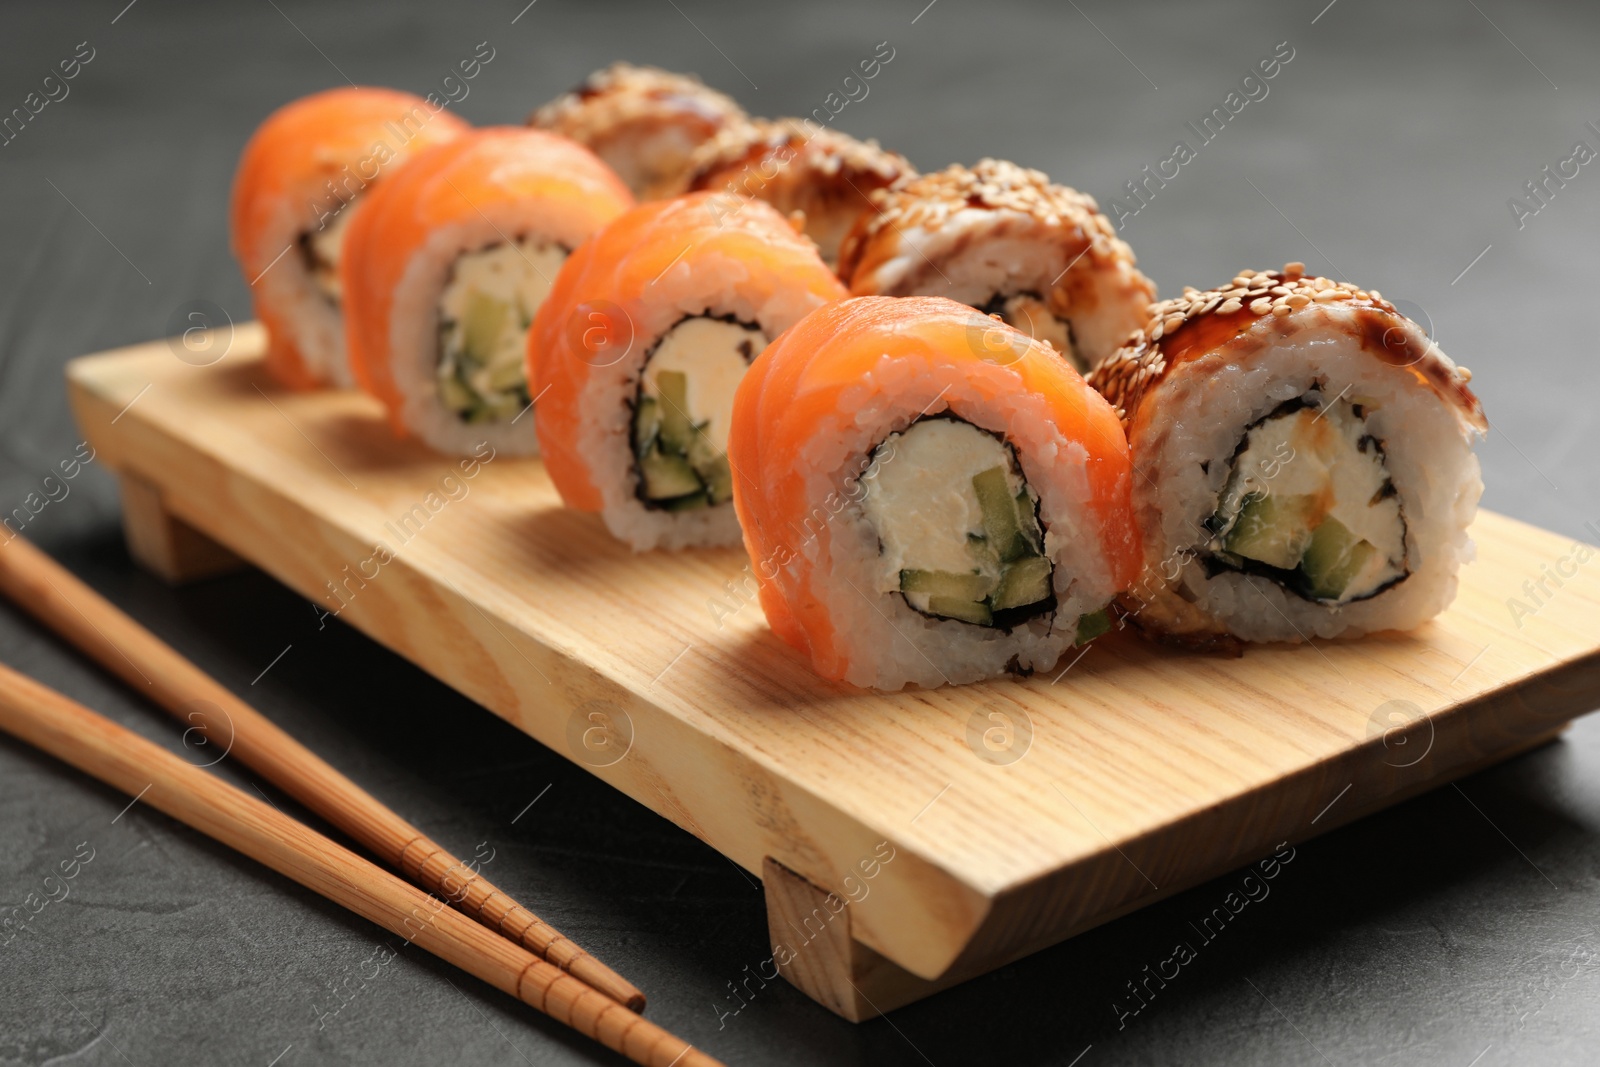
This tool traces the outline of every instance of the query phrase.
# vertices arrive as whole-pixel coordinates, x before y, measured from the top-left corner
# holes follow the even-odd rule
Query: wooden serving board
[[[860,1020],[995,967],[1147,903],[1547,739],[1573,717],[1600,705],[1600,565],[1583,565],[1534,612],[1517,617],[1507,599],[1528,600],[1523,581],[1573,567],[1572,541],[1490,513],[1474,527],[1479,552],[1450,611],[1416,632],[1297,647],[1255,647],[1236,660],[1172,651],[1114,633],[1045,675],[886,695],[823,681],[768,631],[737,549],[637,555],[608,538],[598,517],[563,510],[539,461],[493,457],[471,470],[392,435],[375,401],[352,392],[289,393],[272,384],[259,361],[263,334],[241,326],[220,363],[196,368],[164,341],[79,359],[67,370],[75,413],[88,440],[123,482],[128,541],[139,559],[174,581],[250,561],[764,878],[776,961],[792,982],[842,1016]]]

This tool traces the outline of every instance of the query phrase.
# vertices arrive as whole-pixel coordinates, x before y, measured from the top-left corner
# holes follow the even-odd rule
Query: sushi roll
[[[739,543],[725,449],[735,389],[768,342],[818,306],[846,295],[811,243],[766,203],[750,202],[724,218],[712,210],[708,193],[647,203],[620,217],[572,255],[537,317],[529,338],[530,377],[541,394],[538,434],[547,471],[568,507],[600,512],[610,533],[638,550]]]
[[[590,75],[584,83],[533,113],[528,124],[572,138],[589,147],[617,173],[640,200],[668,196],[680,183],[692,152],[727,126],[745,122],[745,113],[732,99],[705,86],[696,78],[654,68],[618,63]]]
[[[1459,567],[1473,555],[1467,531],[1483,488],[1473,444],[1488,428],[1466,370],[1456,366],[1420,328],[1374,291],[1306,274],[1302,264],[1292,262],[1280,272],[1243,271],[1224,289],[1186,294],[1154,306],[1148,324],[1089,379],[1122,412],[1140,477],[1133,499],[1145,552],[1144,574],[1123,602],[1137,627],[1184,642],[1299,641],[1414,628],[1443,610],[1454,597]]]
[[[397,433],[415,435],[440,452],[464,454],[486,439],[498,451],[521,456],[538,451],[525,368],[526,330],[571,250],[634,203],[623,183],[589,150],[565,138],[517,126],[476,130],[417,157],[372,194],[347,236],[342,274],[346,297],[347,342],[357,382],[386,405]]]
[[[882,149],[875,140],[864,142],[804,119],[760,120],[730,126],[695,152],[683,183],[683,191],[714,191],[724,194],[719,211],[733,211],[737,197],[751,197],[769,202],[784,214],[802,213],[805,232],[817,243],[824,260],[831,266],[837,258],[840,243],[858,215],[871,206],[870,194],[916,172],[909,162],[901,155]]]
[[[1136,267],[1134,255],[1090,196],[1050,181],[1044,173],[999,160],[984,159],[971,168],[957,165],[907,181],[873,195],[875,210],[861,213],[841,247],[837,270],[854,295],[942,295],[970,305],[985,315],[993,315],[1068,355],[1081,372],[1108,358],[1145,319],[1156,288]]]
[[[338,88],[302,98],[274,112],[255,132],[242,154],[232,188],[230,222],[232,250],[252,291],[256,317],[267,327],[267,367],[279,380],[293,388],[354,384],[345,349],[339,269],[345,236],[369,194],[417,152],[453,139],[471,127],[453,114],[411,94],[381,88]]]
[[[1107,606],[1137,576],[1140,554],[1131,519],[1129,450],[1115,413],[1056,350],[992,319],[988,344],[972,344],[970,307],[939,297],[858,297],[817,310],[768,348],[738,388],[729,443],[734,498],[764,611],[776,634],[808,655],[823,676],[881,690],[955,683],[1050,668],[1065,651],[1108,630]]]

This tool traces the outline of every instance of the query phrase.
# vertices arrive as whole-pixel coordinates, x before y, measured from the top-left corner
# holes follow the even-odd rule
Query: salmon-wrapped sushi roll
[[[638,198],[649,199],[669,195],[679,186],[693,151],[728,126],[745,122],[745,113],[732,99],[705,86],[695,77],[620,62],[590,75],[581,85],[537,110],[528,124],[570,137],[589,147],[623,179]]]
[[[233,184],[230,218],[232,249],[251,288],[256,316],[267,327],[267,367],[291,388],[354,384],[345,349],[338,268],[345,236],[369,193],[417,152],[457,137],[470,126],[452,114],[412,94],[378,88],[339,88],[304,97],[274,112],[255,132],[242,154]]]
[[[842,286],[819,258],[814,245],[771,207],[761,202],[743,203],[730,216],[716,214],[705,193],[645,204],[620,217],[572,255],[539,313],[529,337],[530,376],[541,394],[538,433],[547,471],[568,506],[601,513],[610,532],[638,550],[738,543],[725,448],[736,386],[769,341],[820,305],[845,296]]]
[[[1483,488],[1473,444],[1487,427],[1467,371],[1456,366],[1420,328],[1374,291],[1305,274],[1303,264],[1291,263],[1281,272],[1241,272],[1229,286],[1162,302],[1127,346],[1089,378],[1124,413],[1135,461],[1143,474],[1134,487],[1135,513],[1143,534],[1146,571],[1124,600],[1131,618],[1141,628],[1189,643],[1236,645],[1237,641],[1299,641],[1415,627],[1444,609],[1454,597],[1459,566],[1472,556],[1467,532]]]
[[[1135,257],[1090,196],[1050,181],[1044,172],[986,158],[970,169],[958,164],[873,194],[875,211],[861,212],[842,245],[837,270],[854,295],[941,295],[967,303],[1055,346],[1083,372],[1107,358],[1144,322],[1156,288],[1135,266]]]
[[[1107,630],[1107,605],[1137,574],[1140,555],[1130,513],[1131,456],[1115,413],[1056,350],[992,319],[989,339],[973,338],[970,308],[945,298],[861,297],[819,309],[779,339],[760,357],[738,390],[729,445],[735,501],[766,615],[777,635],[808,654],[819,673],[860,686],[886,689],[969,682],[1006,673],[1050,668],[1064,651]]]
[[[785,215],[802,212],[805,232],[817,243],[823,258],[831,267],[837,259],[840,243],[858,215],[871,207],[870,194],[916,172],[904,156],[882,149],[876,141],[862,141],[807,120],[785,119],[773,121],[763,120],[731,125],[695,152],[682,187],[687,191],[716,191],[724,194],[718,209],[726,213],[737,207],[732,197],[752,197],[769,202]]]
[[[591,151],[565,138],[522,127],[480,129],[419,156],[372,194],[347,237],[342,273],[346,295],[347,341],[358,384],[384,402],[397,432],[413,434],[440,451],[463,454],[487,439],[497,450],[516,455],[536,453],[537,441],[525,368],[526,331],[571,250],[633,204],[627,188]]]

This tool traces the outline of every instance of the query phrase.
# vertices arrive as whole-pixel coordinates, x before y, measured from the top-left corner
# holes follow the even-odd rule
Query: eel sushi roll
[[[766,203],[752,202],[723,217],[713,211],[706,193],[643,204],[618,218],[570,257],[534,324],[528,346],[530,375],[541,395],[538,434],[547,471],[568,507],[600,512],[610,533],[639,550],[739,543],[739,529],[731,504],[731,477],[725,452],[735,391],[753,361],[774,338],[814,309],[846,294],[813,245]]]
[[[994,315],[1069,356],[1081,372],[1108,358],[1144,321],[1155,296],[1155,286],[1136,267],[1135,257],[1090,196],[1049,181],[1045,173],[986,158],[970,169],[958,164],[873,194],[874,210],[860,213],[841,248],[837,270],[854,295],[943,295],[970,305],[985,315]]]
[[[998,322],[989,345],[971,344],[970,307],[939,297],[859,297],[817,310],[767,349],[738,389],[729,448],[736,504],[762,605],[776,634],[808,655],[823,676],[881,690],[956,683],[1050,668],[1065,651],[1108,630],[1107,605],[1137,576],[1140,554],[1131,518],[1129,449],[1115,413],[1056,350]]]
[[[1224,289],[1186,294],[1155,306],[1146,327],[1089,379],[1123,414],[1140,477],[1133,499],[1145,550],[1145,573],[1123,601],[1135,626],[1187,643],[1235,646],[1238,641],[1299,641],[1414,628],[1447,607],[1455,595],[1458,568],[1473,555],[1467,531],[1483,488],[1473,445],[1487,427],[1469,375],[1379,293],[1307,274],[1296,262],[1277,272],[1243,271]]]
[[[590,75],[581,85],[534,112],[528,124],[572,138],[589,147],[617,173],[641,200],[668,196],[680,183],[693,151],[728,126],[745,122],[745,113],[732,99],[703,85],[697,78],[653,68],[618,63]]]
[[[695,152],[683,184],[684,191],[712,191],[725,194],[720,210],[727,212],[736,208],[735,197],[750,197],[766,201],[786,215],[801,213],[806,234],[816,242],[823,258],[830,266],[836,261],[841,242],[858,215],[871,207],[870,194],[916,172],[904,156],[882,149],[876,141],[861,141],[805,119],[759,120],[730,126]]]
[[[525,368],[526,331],[571,250],[634,203],[626,187],[591,151],[567,139],[519,126],[476,130],[417,157],[373,193],[347,235],[342,273],[346,297],[347,343],[358,383],[385,404],[398,434],[414,434],[439,451],[462,455],[484,441],[511,455],[535,454],[537,443]]]
[[[413,94],[379,88],[339,88],[304,97],[274,112],[255,132],[242,154],[232,188],[230,220],[232,250],[252,291],[255,313],[268,332],[267,366],[279,380],[293,388],[354,384],[346,355],[339,270],[347,230],[370,194],[410,157],[429,147],[454,139],[470,127],[452,114]]]

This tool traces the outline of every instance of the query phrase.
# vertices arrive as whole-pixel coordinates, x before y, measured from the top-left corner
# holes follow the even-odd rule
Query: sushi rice
[[[251,288],[256,313],[268,332],[267,366],[281,382],[295,388],[355,384],[346,350],[339,269],[345,238],[369,197],[418,153],[458,137],[470,128],[462,119],[412,94],[378,88],[346,87],[313,94],[286,105],[264,120],[241,155],[233,186],[230,225],[233,251]]]
[[[767,343],[821,304],[844,297],[844,289],[818,256],[815,245],[766,202],[743,201],[726,217],[713,210],[712,194],[702,193],[642,205],[607,226],[569,260],[529,334],[530,379],[544,396],[538,434],[547,469],[568,505],[600,512],[610,533],[638,550],[737,544],[741,533],[731,502],[731,473],[724,453],[736,387]],[[598,314],[619,333],[613,344],[596,350],[588,341]]]
[[[1469,530],[1483,487],[1473,445],[1487,428],[1477,401],[1465,385],[1471,377],[1378,293],[1306,275],[1298,263],[1277,272],[1242,272],[1227,289],[1199,292],[1157,306],[1146,328],[1089,379],[1124,413],[1136,462],[1144,476],[1135,484],[1134,503],[1145,546],[1145,574],[1123,601],[1136,625],[1181,640],[1297,641],[1415,628],[1444,609],[1454,598],[1459,568],[1473,557]]]
[[[358,383],[385,403],[398,432],[417,436],[441,453],[465,454],[485,440],[502,455],[537,454],[536,414],[526,377],[526,331],[570,251],[633,203],[619,179],[585,147],[555,135],[518,126],[478,129],[420,156],[372,193],[350,227],[341,272],[346,298],[346,337]]]
[[[393,374],[403,400],[400,417],[412,432],[441,453],[465,454],[485,439],[498,451],[510,455],[535,454],[538,448],[531,417],[523,415],[531,401],[523,374],[525,328],[551,285],[569,249],[546,229],[543,235],[505,241],[504,235],[531,228],[531,218],[508,218],[499,223],[476,215],[435,231],[402,276],[393,301],[391,336],[396,339]],[[477,293],[502,302],[525,326],[517,330],[514,322],[496,331],[491,358],[476,374],[480,379],[504,368],[508,362],[493,357],[508,346],[515,379],[499,392],[484,384],[486,401],[450,394],[452,354],[462,352],[463,318]]]
[[[1049,669],[1068,650],[1104,631],[1106,606],[1136,574],[1137,551],[1129,511],[1131,465],[1115,416],[1056,351],[1004,325],[1015,358],[1001,363],[975,355],[965,339],[970,308],[942,298],[863,297],[819,310],[768,349],[740,388],[731,448],[735,496],[768,619],[782,638],[810,653],[819,672],[861,686],[887,689],[969,682],[1002,674]],[[1009,554],[996,539],[1001,525],[1028,544]],[[792,393],[801,378],[808,382],[803,403]],[[1002,602],[1008,586],[1032,590]],[[996,523],[994,501],[1006,514]]]
[[[1110,356],[1145,319],[1156,287],[1139,271],[1131,248],[1121,240],[1092,197],[1051,181],[1044,173],[1001,160],[983,159],[970,168],[956,164],[935,173],[905,179],[872,194],[873,210],[860,213],[840,249],[838,271],[854,295],[946,295],[994,316],[1067,354],[1082,373]]]
[[[705,86],[698,78],[620,62],[591,74],[581,85],[537,110],[528,120],[529,125],[567,136],[589,147],[614,170],[640,200],[670,196],[681,183],[694,151],[727,127],[747,122],[744,111],[730,98]]]

